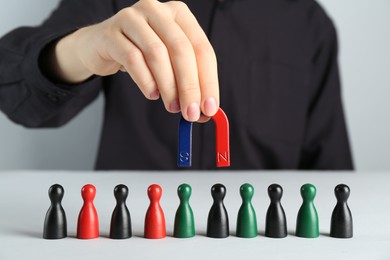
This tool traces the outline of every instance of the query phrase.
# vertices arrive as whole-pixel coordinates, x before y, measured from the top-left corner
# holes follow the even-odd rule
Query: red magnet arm
[[[217,111],[217,112],[212,118],[215,123],[216,131],[216,161],[217,167],[229,167],[230,165],[230,159],[229,136],[229,124],[227,116],[221,108]]]

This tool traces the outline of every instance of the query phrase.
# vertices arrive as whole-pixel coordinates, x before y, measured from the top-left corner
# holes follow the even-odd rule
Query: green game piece
[[[237,220],[237,227],[236,232],[237,237],[247,238],[251,238],[256,237],[258,232],[257,229],[257,221],[256,214],[251,201],[254,194],[254,187],[250,184],[247,183],[240,186],[240,194],[242,198],[242,204],[239,210]]]
[[[192,189],[190,185],[186,184],[181,184],[178,188],[177,192],[180,200],[180,204],[176,212],[174,226],[174,237],[181,238],[189,238],[195,236],[195,230],[194,217],[193,212],[189,203],[189,199],[191,195]]]
[[[310,184],[304,184],[301,188],[301,195],[303,199],[303,202],[299,210],[297,218],[296,232],[296,236],[300,237],[309,238],[315,238],[319,236],[319,226],[318,215],[315,207],[313,201],[315,197],[316,193],[316,189],[314,185]]]

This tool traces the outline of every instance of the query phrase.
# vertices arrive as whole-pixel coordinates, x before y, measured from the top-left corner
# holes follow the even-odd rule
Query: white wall
[[[7,169],[77,169],[88,170],[93,169],[97,150],[101,124],[103,102],[103,98],[101,97],[86,109],[67,125],[58,129],[40,129],[36,130],[26,129],[13,123],[0,112],[0,170]],[[32,1],[24,0],[14,0],[10,1],[0,0],[0,36],[18,26],[25,25],[38,25],[51,11],[59,2],[59,0],[36,0]]]
[[[338,30],[340,46],[340,60],[343,88],[344,103],[356,167],[360,170],[390,170],[390,100],[390,0],[319,0],[335,23]],[[51,130],[28,130],[13,124],[0,113],[0,170],[5,169],[93,169],[101,126],[103,99],[99,98],[94,104],[87,108],[70,123],[63,128]],[[36,25],[58,4],[59,0],[16,0],[10,1],[0,0],[0,36],[19,25]]]
[[[319,0],[332,18],[338,29],[340,48],[339,58],[340,62],[344,97],[344,105],[347,116],[350,136],[352,143],[355,163],[358,170],[390,170],[390,0]]]

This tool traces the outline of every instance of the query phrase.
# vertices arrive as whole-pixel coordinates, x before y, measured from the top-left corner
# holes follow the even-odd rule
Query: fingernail
[[[214,116],[217,111],[217,104],[215,98],[211,97],[207,99],[206,99],[204,103],[204,112],[206,116]]]
[[[170,111],[171,112],[175,113],[180,111],[181,109],[180,105],[179,100],[175,99],[177,100],[175,100],[171,103],[169,107]]]
[[[155,100],[159,98],[160,96],[160,94],[158,90],[153,91],[150,95],[150,99]]]
[[[199,119],[200,115],[200,108],[198,104],[196,103],[192,103],[187,109],[187,114],[189,121],[197,121]]]

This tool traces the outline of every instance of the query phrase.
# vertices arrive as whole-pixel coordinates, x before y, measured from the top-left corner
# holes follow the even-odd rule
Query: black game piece
[[[353,226],[352,215],[347,203],[350,193],[350,189],[347,185],[343,184],[338,184],[335,188],[334,192],[337,199],[337,203],[334,209],[332,214],[331,221],[330,236],[337,238],[352,238],[353,234]]]
[[[67,224],[65,212],[61,204],[64,194],[64,190],[62,186],[58,184],[55,184],[50,187],[48,192],[51,203],[51,205],[46,214],[44,223],[43,238],[48,239],[59,239],[67,237]]]
[[[211,189],[211,193],[214,201],[212,206],[209,212],[207,226],[207,236],[214,238],[225,238],[229,236],[229,224],[228,215],[225,207],[223,203],[223,200],[226,194],[226,189],[224,185],[220,184],[214,184]]]
[[[285,213],[280,201],[283,193],[283,190],[281,186],[277,184],[271,184],[268,188],[268,194],[271,202],[267,211],[266,217],[265,236],[275,238],[283,238],[287,236],[287,226]]]
[[[116,199],[117,204],[112,214],[110,232],[110,238],[115,239],[123,239],[130,238],[132,235],[131,220],[129,211],[125,203],[128,196],[128,186],[121,184],[115,187],[114,191],[114,195]]]

